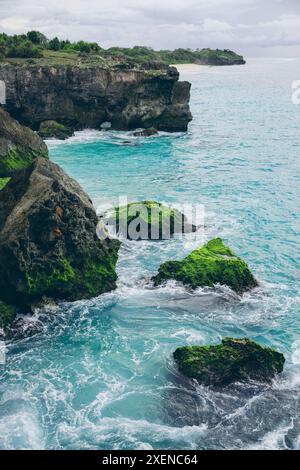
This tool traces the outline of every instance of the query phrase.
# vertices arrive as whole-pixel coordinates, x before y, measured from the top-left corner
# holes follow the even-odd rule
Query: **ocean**
[[[7,363],[0,367],[0,449],[300,449],[300,254],[299,245],[300,225],[299,202],[300,172],[300,107],[292,102],[292,82],[300,79],[300,59],[250,59],[244,67],[182,67],[181,78],[192,82],[191,107],[194,118],[186,134],[161,134],[148,138],[138,138],[127,132],[86,130],[63,142],[49,141],[50,157],[79,182],[91,197],[99,214],[124,195],[133,202],[151,199],[175,206],[186,204],[203,207],[205,228],[196,234],[159,242],[146,241],[122,243],[118,265],[118,286],[115,291],[90,300],[67,303],[40,311],[26,320],[27,324],[37,326],[37,334],[7,343]],[[284,372],[270,384],[236,384],[217,390],[197,385],[183,378],[177,370],[171,355],[178,346],[216,344],[225,336],[247,337],[285,353],[286,361]],[[236,253],[247,261],[260,283],[258,288],[240,297],[227,288],[218,285],[215,289],[201,288],[193,292],[174,282],[154,289],[149,281],[163,261],[182,258],[195,248],[215,237],[221,237]]]

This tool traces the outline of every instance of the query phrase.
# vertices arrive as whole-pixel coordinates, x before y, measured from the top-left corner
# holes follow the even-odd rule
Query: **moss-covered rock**
[[[269,383],[277,374],[282,372],[285,361],[284,355],[270,348],[265,348],[247,338],[240,339],[228,338],[224,338],[221,344],[213,346],[190,346],[179,348],[174,352],[174,358],[178,366],[180,372],[189,378],[196,379],[201,385],[224,386],[234,382],[252,380]]]
[[[47,147],[41,138],[34,132],[30,129],[21,125],[16,121],[0,106],[0,178],[11,176],[13,174],[17,171],[28,167],[38,157],[48,157],[48,152]]]
[[[49,121],[45,121],[40,124],[39,132],[38,132],[41,138],[46,139],[54,138],[62,140],[64,140],[72,136],[74,133],[72,129],[62,124],[52,120],[47,120]]]
[[[120,243],[116,240],[99,240],[96,232],[98,219],[90,199],[78,184],[64,173],[62,169],[47,159],[39,158],[27,169],[13,176],[8,184],[0,193],[0,299],[9,304],[19,306],[24,310],[46,299],[76,300],[86,298],[90,298],[116,288],[116,265]]]
[[[105,221],[110,225],[115,225],[117,234],[125,238],[132,240],[141,240],[146,239],[157,240],[168,239],[175,233],[188,233],[196,231],[197,227],[189,223],[185,215],[179,211],[155,201],[144,201],[127,204],[128,205],[115,208],[112,213],[105,216]]]
[[[9,177],[7,178],[0,178],[0,190],[1,190],[5,187],[8,182],[9,182],[10,178]]]
[[[216,284],[226,285],[230,287],[238,293],[242,293],[247,290],[256,287],[258,284],[246,263],[240,258],[236,256],[230,248],[226,246],[220,238],[209,241],[206,245],[195,250],[189,255],[181,261],[169,261],[161,265],[158,273],[153,279],[156,286],[167,280],[171,279],[179,281],[186,285],[188,285],[192,288],[203,287],[207,286],[212,287]]]
[[[0,328],[5,330],[8,327],[12,324],[15,319],[16,315],[16,308],[12,306],[7,304],[4,302],[0,300]]]

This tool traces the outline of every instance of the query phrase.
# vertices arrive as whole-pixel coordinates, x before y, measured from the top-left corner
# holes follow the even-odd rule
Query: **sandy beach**
[[[185,64],[173,64],[171,65],[177,68],[179,72],[190,71],[198,71],[202,68],[207,66],[197,64],[189,63]]]

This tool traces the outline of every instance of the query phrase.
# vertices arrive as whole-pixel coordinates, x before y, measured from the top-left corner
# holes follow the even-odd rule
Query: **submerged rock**
[[[137,137],[149,137],[155,135],[159,134],[158,133],[157,129],[153,128],[149,128],[141,131],[135,131],[133,135]]]
[[[99,240],[96,233],[98,219],[90,199],[76,181],[67,176],[60,167],[46,159],[38,158],[29,168],[16,174],[0,193],[0,299],[9,304],[15,305],[24,309],[41,302],[44,298],[74,300],[93,297],[116,288],[117,275],[115,269],[120,242],[116,240]]]
[[[41,138],[45,139],[54,138],[62,140],[64,140],[74,135],[74,131],[70,128],[62,124],[52,120],[47,120],[49,121],[45,121],[40,124],[39,132],[38,132]]]
[[[130,240],[134,240],[138,241],[147,239],[156,240],[168,239],[176,233],[189,233],[197,231],[197,227],[189,223],[185,215],[179,211],[155,201],[143,201],[131,203],[125,206],[118,207],[114,209],[112,214],[105,218],[108,225],[114,225],[116,229],[116,233],[122,237]]]
[[[220,238],[208,242],[206,245],[195,250],[189,255],[181,261],[169,261],[162,264],[159,269],[158,273],[153,279],[156,286],[163,282],[171,279],[179,281],[192,288],[203,287],[207,286],[212,287],[216,284],[226,285],[230,287],[238,293],[242,293],[247,290],[256,287],[258,284],[246,263],[240,258],[236,256],[230,248],[226,246]]]
[[[19,170],[27,167],[38,157],[48,157],[48,151],[46,146],[42,139],[34,132],[30,129],[21,125],[16,121],[0,106],[0,178],[11,176],[14,173]]]
[[[196,379],[201,385],[224,386],[234,382],[241,381],[253,380],[261,382],[269,382],[278,374],[282,372],[285,361],[284,355],[270,348],[265,348],[247,338],[239,339],[229,338],[225,338],[220,345],[212,346],[190,346],[179,348],[174,352],[174,358],[178,366],[180,372],[189,378]]]

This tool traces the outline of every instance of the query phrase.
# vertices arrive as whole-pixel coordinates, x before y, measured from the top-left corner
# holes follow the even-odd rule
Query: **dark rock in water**
[[[159,134],[158,133],[157,129],[153,128],[149,128],[141,131],[135,131],[133,135],[137,137],[149,137],[155,135]]]
[[[137,241],[144,240],[159,240],[168,239],[176,233],[189,233],[197,231],[197,227],[189,223],[185,215],[177,210],[164,205],[155,201],[143,201],[128,204],[127,206],[118,207],[113,210],[113,213],[105,217],[105,220],[108,225],[113,225],[116,229],[116,233],[124,238]]]
[[[26,309],[46,298],[72,300],[95,297],[116,287],[116,264],[120,242],[116,240],[99,240],[96,234],[98,219],[90,199],[76,181],[67,176],[60,167],[46,159],[38,158],[30,167],[15,175],[0,193],[0,298],[5,302]]]
[[[225,338],[220,345],[212,346],[191,346],[179,348],[174,352],[174,358],[178,366],[180,372],[189,378],[196,379],[201,385],[224,386],[234,382],[252,380],[269,383],[277,374],[282,372],[285,361],[284,355],[270,348],[265,348],[247,338],[239,339]]]
[[[190,83],[179,80],[179,72],[173,67],[162,66],[156,70],[137,70],[136,65],[130,65],[128,69],[109,68],[99,65],[34,65],[0,64],[0,79],[6,83],[6,105],[9,112],[18,120],[33,129],[38,130],[41,122],[51,119],[77,130],[88,128],[99,129],[101,124],[105,122],[111,123],[111,128],[117,130],[130,130],[153,127],[158,130],[171,131],[186,131],[188,124],[192,118],[189,106],[190,92]]]
[[[42,321],[37,320],[32,316],[26,316],[18,318],[5,328],[3,337],[7,340],[17,340],[27,338],[34,336],[43,332],[45,328],[45,326]]]
[[[16,121],[0,106],[0,178],[11,176],[14,173],[19,170],[27,167],[38,157],[48,157],[48,151],[46,145],[38,135],[30,129],[21,125]],[[0,190],[2,185],[1,183]]]
[[[240,258],[236,256],[230,248],[226,246],[220,238],[212,240],[202,247],[195,250],[189,255],[181,261],[169,261],[161,265],[158,273],[153,279],[156,286],[166,281],[171,279],[179,281],[192,288],[203,287],[207,286],[212,287],[216,284],[227,285],[240,294],[248,290],[257,286],[258,284],[246,263]]]
[[[62,140],[64,140],[74,135],[74,131],[70,128],[64,125],[52,120],[48,120],[41,123],[39,130],[39,134],[41,138],[46,139],[54,138]]]
[[[14,306],[6,304],[6,303],[0,300],[0,329],[6,330],[7,327],[15,320],[16,314],[16,309]]]

